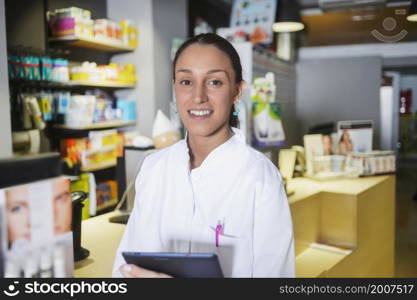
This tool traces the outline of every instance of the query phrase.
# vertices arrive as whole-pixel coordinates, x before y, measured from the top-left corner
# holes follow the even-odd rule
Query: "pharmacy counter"
[[[296,255],[296,277],[394,277],[395,216],[395,176],[390,175],[355,179],[343,179],[327,181],[319,181],[303,178],[296,178],[288,183],[288,190],[296,191],[289,199],[294,227]]]
[[[297,277],[389,277],[394,275],[395,194],[395,176],[379,176],[374,177],[355,179],[342,179],[322,182],[304,178],[298,178],[291,180],[288,184],[288,189],[296,191],[289,199],[294,225],[296,256],[296,271]],[[75,277],[110,277],[114,260],[114,256],[124,230],[125,226],[108,222],[108,218],[116,213],[109,213],[83,221],[82,226],[82,246],[90,251],[90,257],[76,264]]]
[[[111,277],[113,264],[116,251],[118,247],[126,225],[111,223],[107,220],[118,213],[112,212],[81,221],[82,223],[82,239],[81,246],[90,251],[90,256],[82,261],[75,263],[75,277],[82,277],[86,278],[99,277]]]

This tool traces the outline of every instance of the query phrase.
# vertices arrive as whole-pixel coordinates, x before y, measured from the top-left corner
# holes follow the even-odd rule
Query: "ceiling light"
[[[278,32],[292,32],[299,31],[304,29],[304,25],[301,21],[300,8],[297,1],[291,0],[279,0],[277,10],[275,22],[273,25],[273,31]]]
[[[417,22],[417,0],[412,0],[411,4],[407,18],[408,21],[413,22]]]

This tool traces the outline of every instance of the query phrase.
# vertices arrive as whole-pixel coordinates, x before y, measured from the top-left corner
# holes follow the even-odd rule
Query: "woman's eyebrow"
[[[229,74],[226,70],[220,69],[214,69],[209,71],[208,70],[207,74],[211,74],[221,72],[225,73],[226,77],[230,80]]]
[[[181,72],[188,73],[192,73],[191,70],[185,69],[180,69],[176,71],[177,73]]]
[[[225,70],[221,69],[215,69],[208,71],[207,74],[210,74],[219,72],[223,72],[227,74],[227,72]]]
[[[227,71],[223,69],[212,69],[214,70],[210,70],[205,74],[211,74],[221,72],[225,73],[228,78],[229,78],[229,75]],[[175,72],[177,73],[187,73],[192,74],[193,72],[191,70],[187,69],[180,69]]]

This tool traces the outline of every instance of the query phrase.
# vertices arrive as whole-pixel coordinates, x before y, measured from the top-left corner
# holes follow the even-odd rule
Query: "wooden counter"
[[[395,176],[377,176],[357,179],[342,179],[322,182],[304,178],[297,178],[288,183],[288,189],[294,190],[295,194],[289,198],[294,227],[296,255],[296,277],[394,277],[395,216]]]
[[[90,256],[82,261],[75,263],[75,277],[91,278],[94,277],[111,277],[115,254],[118,247],[126,225],[107,222],[109,218],[118,213],[112,212],[81,221],[82,223],[82,241],[81,246],[90,251]]]
[[[295,191],[294,195],[289,197],[289,201],[293,219],[295,239],[296,257],[296,271],[297,277],[390,277],[394,275],[395,207],[395,176],[378,176],[374,177],[355,179],[343,179],[328,181],[319,181],[303,178],[292,179],[288,184],[288,188]],[[116,213],[109,213],[83,221],[82,226],[82,246],[90,251],[90,257],[76,264],[75,277],[110,277],[114,260],[115,253],[124,230],[125,226],[108,222],[108,218]]]

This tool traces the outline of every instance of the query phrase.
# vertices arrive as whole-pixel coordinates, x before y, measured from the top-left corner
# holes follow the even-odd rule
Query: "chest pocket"
[[[225,229],[223,233],[218,234],[217,242],[216,239],[216,231],[214,226],[209,226],[209,232],[212,243],[211,244],[211,251],[217,255],[224,275],[226,277],[232,277],[236,272],[242,262],[243,257],[250,252],[250,249],[247,238],[242,236],[238,233],[231,230],[227,230]]]

